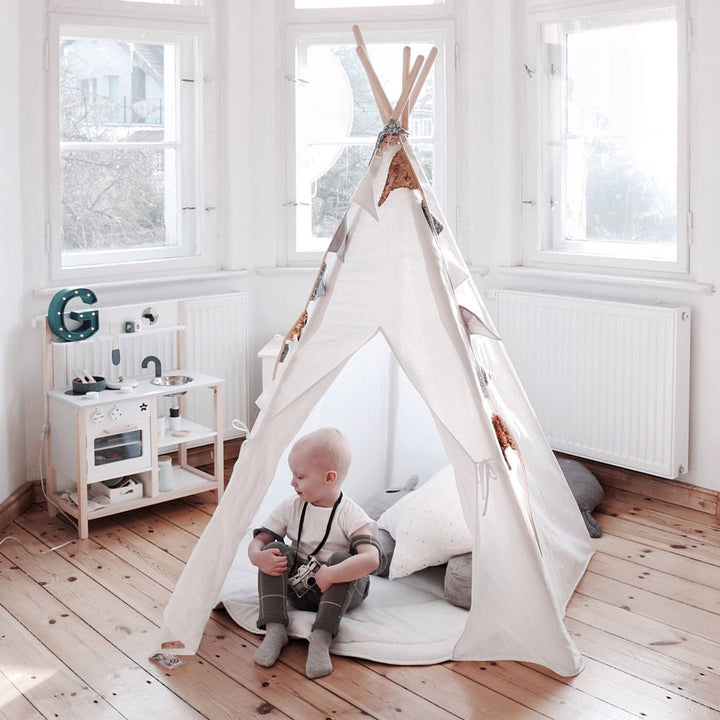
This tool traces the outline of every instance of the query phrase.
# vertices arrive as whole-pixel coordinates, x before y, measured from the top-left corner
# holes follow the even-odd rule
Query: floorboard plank
[[[365,665],[374,669],[379,673],[437,705],[445,708],[463,718],[479,717],[498,720],[504,720],[508,718],[530,720],[553,717],[531,703],[525,703],[526,698],[519,695],[520,686],[516,685],[511,688],[486,685],[478,681],[477,676],[457,670],[458,666],[467,665],[467,669],[476,665],[475,663],[447,663],[438,666],[398,667],[365,662]],[[618,716],[619,720],[627,720],[628,715]]]
[[[720,588],[720,569],[694,557],[683,556],[672,550],[667,550],[651,544],[613,535],[604,531],[602,538],[595,539],[596,555],[602,553],[609,557],[615,557],[633,561],[647,570],[657,570],[714,589]],[[593,569],[594,555],[589,567]]]
[[[599,508],[599,512],[613,517],[617,517],[650,527],[661,529],[691,541],[699,540],[720,547],[720,524],[713,522],[696,522],[686,518],[682,518],[659,509],[629,502],[632,498],[621,499],[606,496]]]
[[[196,505],[187,502],[184,499],[175,503],[169,508],[169,512],[165,512],[165,507],[154,507],[155,514],[176,525],[198,538],[202,533],[209,522],[212,516]]]
[[[712,567],[708,567],[708,571],[720,569],[720,547],[703,541],[699,539],[687,539],[680,537],[676,534],[651,526],[642,525],[622,518],[605,515],[600,515],[600,523],[603,528],[603,536],[607,534],[621,537],[674,553],[683,557],[694,560],[698,559]]]
[[[708,526],[716,529],[720,527],[720,518],[714,513],[705,512],[692,508],[670,503],[658,498],[639,494],[623,489],[605,486],[604,491],[604,498],[608,500],[618,500],[631,506],[660,512],[668,516],[688,520],[696,524]]]
[[[711,613],[720,614],[720,592],[715,588],[680,577],[674,574],[653,569],[647,570],[648,566],[601,552],[597,552],[593,558],[591,572],[604,577],[620,581],[635,588],[639,588],[671,599],[689,608],[697,608]],[[714,618],[717,623],[720,618]]]
[[[317,683],[338,693],[348,701],[366,713],[380,720],[401,720],[409,718],[431,718],[435,720],[454,720],[460,717],[444,708],[429,703],[403,687],[390,682],[354,659],[340,656],[332,656],[334,670],[331,675],[316,680]],[[295,641],[289,644],[283,651],[281,661],[300,672],[304,672],[308,643]]]
[[[647,618],[658,621],[669,627],[710,640],[715,643],[720,643],[720,615],[693,607],[689,607],[669,597],[591,572],[587,572],[578,587],[578,593],[615,606],[620,609]]]

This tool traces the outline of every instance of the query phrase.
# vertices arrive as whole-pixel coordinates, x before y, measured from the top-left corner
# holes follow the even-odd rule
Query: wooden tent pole
[[[383,124],[387,123],[392,113],[392,107],[386,95],[370,61],[365,42],[360,29],[358,25],[353,25],[353,32],[357,45],[356,51],[366,72]]]
[[[379,80],[371,64],[365,46],[357,46],[356,51],[366,72],[383,124],[387,123],[392,113],[392,107],[383,90]]]
[[[419,73],[424,59],[422,55],[417,57],[408,77],[407,82],[403,86],[401,95],[391,115],[391,119],[397,121],[406,106],[414,84]]]
[[[403,50],[402,85],[403,88],[408,80],[410,69],[411,50],[409,46],[405,46]],[[409,130],[409,105],[406,106],[402,113],[400,125],[406,130]]]
[[[411,113],[436,57],[438,53],[438,48],[432,47],[429,53],[408,101],[407,108],[408,115]]]

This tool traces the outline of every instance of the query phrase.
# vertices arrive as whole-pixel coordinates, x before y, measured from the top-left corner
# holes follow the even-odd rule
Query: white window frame
[[[215,75],[217,60],[213,0],[204,0],[205,8],[126,2],[120,0],[63,0],[62,9],[54,10],[57,0],[51,0],[48,14],[46,52],[47,82],[47,204],[46,245],[51,283],[127,278],[153,274],[217,269],[219,261],[217,214],[218,171],[216,157],[217,91],[210,79]],[[181,206],[174,211],[183,214],[182,221],[166,223],[170,233],[182,223],[183,231],[176,245],[135,250],[90,251],[72,266],[63,266],[61,179],[59,109],[59,40],[67,29],[79,28],[88,33],[97,28],[97,36],[132,40],[144,33],[147,40],[181,45],[181,81],[178,89],[183,121],[182,138],[177,146],[182,172],[177,178]],[[167,212],[173,213],[174,195]],[[182,207],[196,209],[183,212]],[[152,144],[159,149],[164,143]]]
[[[620,4],[609,0],[591,3],[567,2],[546,10],[542,0],[537,0],[526,14],[524,58],[521,64],[523,79],[524,116],[522,154],[523,265],[531,267],[655,275],[665,277],[686,277],[689,270],[689,248],[691,223],[689,177],[689,79],[688,38],[689,26],[686,0],[628,0]],[[613,19],[623,16],[630,21],[648,20],[666,8],[675,8],[678,31],[678,137],[677,160],[677,232],[675,261],[667,261],[581,253],[552,249],[543,232],[546,199],[549,189],[544,185],[542,121],[543,105],[541,72],[543,72],[541,30],[544,23],[563,22],[592,17],[602,22],[605,16],[609,25],[614,24]]]
[[[442,207],[455,207],[455,168],[452,138],[454,138],[455,74],[451,59],[455,51],[454,0],[446,0],[445,4],[401,7],[355,8],[350,11],[340,9],[322,10],[294,10],[294,0],[287,0],[287,21],[284,61],[285,70],[280,95],[286,105],[280,116],[286,118],[285,143],[287,176],[283,196],[278,203],[286,214],[285,235],[278,244],[277,266],[316,266],[322,257],[322,252],[298,252],[296,248],[296,177],[295,86],[291,79],[295,73],[295,49],[298,38],[305,37],[317,42],[356,44],[351,29],[354,24],[360,25],[367,45],[377,42],[418,43],[433,43],[440,51],[435,61],[435,154],[433,172],[434,191]],[[378,133],[383,129],[378,118]]]

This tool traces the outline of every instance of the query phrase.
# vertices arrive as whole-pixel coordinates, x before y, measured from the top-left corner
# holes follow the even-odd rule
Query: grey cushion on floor
[[[471,605],[472,575],[472,553],[467,553],[452,557],[448,562],[445,576],[444,585],[445,594],[448,601],[455,605],[469,609]]]
[[[591,537],[599,537],[603,534],[601,527],[593,517],[591,513],[600,503],[604,496],[603,488],[593,473],[578,461],[567,458],[558,458],[558,462],[575,499],[582,514],[589,533]]]

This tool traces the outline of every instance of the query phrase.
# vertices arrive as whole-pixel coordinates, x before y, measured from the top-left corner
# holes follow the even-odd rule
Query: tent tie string
[[[497,476],[490,460],[486,459],[477,465],[477,478],[479,489],[478,500],[482,499],[482,509],[479,514],[481,516],[486,516],[489,500],[489,494],[490,480],[496,480]]]

